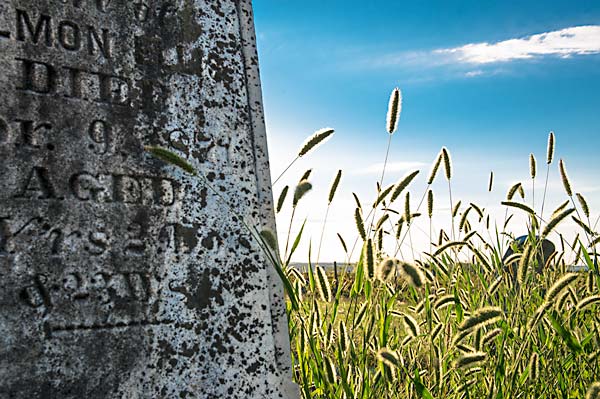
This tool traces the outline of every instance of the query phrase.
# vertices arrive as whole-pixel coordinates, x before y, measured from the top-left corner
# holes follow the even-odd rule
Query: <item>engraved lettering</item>
[[[21,85],[17,87],[18,90],[27,91],[43,94],[49,94],[55,90],[56,71],[51,65],[43,62],[29,60],[18,58],[16,60],[21,62]]]
[[[34,167],[28,176],[19,193],[15,196],[16,198],[41,199],[48,199],[55,198],[56,196],[55,190],[49,178],[47,169],[42,167]]]
[[[24,10],[17,9],[16,16],[17,40],[23,42],[30,42],[35,45],[42,44],[49,48],[53,47],[56,42],[58,48],[62,48],[69,51],[81,51],[87,44],[87,51],[89,55],[95,55],[97,52],[107,59],[111,58],[111,35],[108,29],[102,28],[96,28],[90,25],[80,26],[75,22],[67,20],[57,21],[53,21],[49,15],[41,14],[37,19],[33,18]],[[98,0],[98,7],[105,11],[108,1]],[[10,32],[1,31],[0,37],[10,37]]]
[[[143,239],[145,233],[142,224],[138,223],[133,223],[128,226],[127,230],[128,234],[128,239],[126,244],[125,251],[128,255],[140,256],[144,254],[145,246]]]
[[[133,204],[142,202],[142,192],[140,182],[134,178],[129,176],[114,176],[114,183],[113,185],[114,191],[113,195],[117,202],[120,202]]]
[[[17,22],[17,41],[25,41],[27,34],[34,44],[37,44],[43,36],[45,44],[48,48],[52,46],[52,41],[51,20],[50,16],[41,14],[37,20],[36,24],[34,25],[26,11],[18,9],[16,10]]]
[[[188,254],[195,249],[198,243],[198,239],[197,234],[198,230],[197,226],[187,227],[177,223],[173,223],[164,226],[159,233],[159,241],[162,245],[164,251],[170,248],[177,254],[184,253]]]
[[[24,303],[33,308],[38,308],[45,307],[45,312],[47,312],[52,306],[51,298],[45,285],[47,281],[47,277],[41,274],[33,277],[31,284],[25,287],[20,291],[19,296]]]
[[[111,58],[111,52],[109,31],[106,29],[102,29],[102,35],[99,34],[96,29],[90,26],[88,29],[88,36],[87,34],[88,42],[88,50],[90,55],[94,55],[96,47],[97,47],[102,55],[107,59]]]
[[[90,232],[88,236],[89,243],[93,246],[84,248],[93,255],[100,255],[104,253],[108,249],[110,244],[107,236],[105,232],[98,230],[100,231]]]
[[[95,143],[103,146],[102,153],[106,153],[110,145],[111,138],[112,132],[111,126],[106,122],[101,120],[94,120],[90,125],[88,130],[89,138]]]
[[[20,144],[32,147],[39,148],[39,137],[42,131],[46,132],[43,134],[47,136],[52,127],[49,123],[42,123],[36,124],[34,121],[17,119],[14,121],[19,124],[20,128],[21,140]]]
[[[101,304],[107,304],[111,302],[110,294],[107,289],[110,278],[109,274],[102,272],[100,272],[91,277],[91,286],[94,290],[98,292],[98,297]]]
[[[95,175],[85,172],[73,174],[69,181],[70,193],[77,199],[82,201],[105,202],[117,202],[129,204],[152,205],[169,206],[174,204],[176,200],[176,185],[173,181],[156,177],[150,177],[126,175],[117,174],[113,175]]]
[[[64,49],[71,51],[76,51],[80,50],[81,46],[81,33],[78,25],[72,22],[68,21],[60,21],[58,28],[58,38],[59,42]]]
[[[4,143],[8,141],[10,135],[9,128],[8,124],[1,118],[0,119],[0,143]]]
[[[127,105],[129,101],[129,83],[124,79],[117,76],[113,76],[100,73],[97,73],[100,85],[100,96],[96,101],[100,102],[111,103],[118,105]]]
[[[97,195],[105,190],[101,187],[98,181],[94,176],[84,172],[83,173],[79,173],[72,176],[69,182],[70,189],[72,194],[78,199],[82,201],[87,201],[89,200],[98,201],[100,197]]]
[[[149,280],[147,276],[141,273],[132,272],[134,273],[123,273],[129,289],[130,297],[131,297],[138,301],[146,301],[149,297]]]
[[[58,229],[54,229],[50,231],[49,236],[51,243],[51,248],[50,248],[52,257],[53,256],[58,256],[60,253],[63,245],[64,237],[62,230]]]
[[[85,283],[80,273],[75,272],[73,273],[69,273],[65,275],[62,282],[63,284],[63,289],[68,292],[73,300],[77,300],[86,299],[89,297],[89,293],[86,288],[87,288]]]
[[[121,106],[127,106],[130,102],[130,84],[128,80],[122,77],[101,72],[91,71],[67,66],[58,68],[44,62],[18,58],[15,59],[21,63],[21,74],[20,85],[16,88],[19,90],[33,92],[38,94],[53,95],[59,93],[68,98]]]

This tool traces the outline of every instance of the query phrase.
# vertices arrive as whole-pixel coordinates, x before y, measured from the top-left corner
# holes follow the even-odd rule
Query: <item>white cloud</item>
[[[579,55],[600,54],[600,25],[587,25],[566,28],[532,35],[521,38],[514,38],[497,42],[475,42],[452,48],[443,48],[431,50],[409,51],[384,54],[363,59],[359,66],[369,68],[380,68],[401,67],[422,72],[424,68],[441,68],[451,66],[457,66],[469,69],[449,72],[453,75],[469,78],[485,75],[495,75],[506,71],[502,69],[498,69],[498,65],[513,61],[533,59],[550,56],[568,58]],[[489,70],[491,65],[496,65],[495,70]],[[357,65],[356,60],[352,60],[353,65]]]
[[[448,56],[455,61],[462,63],[477,64],[486,64],[526,59],[550,55],[566,58],[576,55],[600,54],[600,25],[595,25],[573,27],[537,34],[522,38],[506,40],[494,43],[483,42],[479,43],[471,43],[460,47],[434,50],[433,54]]]
[[[465,73],[465,76],[468,77],[474,77],[479,76],[483,74],[483,71],[481,70],[472,70],[474,71],[469,71]]]
[[[427,164],[422,162],[409,161],[407,162],[388,162],[386,166],[386,173],[403,172],[407,171],[422,168]],[[360,175],[381,174],[383,169],[384,163],[375,163],[360,169],[356,169],[352,171],[353,174]]]

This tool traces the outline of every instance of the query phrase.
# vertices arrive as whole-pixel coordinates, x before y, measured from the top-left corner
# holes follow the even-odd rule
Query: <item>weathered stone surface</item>
[[[252,224],[274,228],[267,153],[250,0],[2,0],[0,10],[0,398],[272,398],[296,396],[290,377],[289,350],[282,292],[275,275],[240,219],[227,210],[227,203]],[[209,179],[219,196],[199,181],[143,153],[143,145],[160,145],[179,152]]]

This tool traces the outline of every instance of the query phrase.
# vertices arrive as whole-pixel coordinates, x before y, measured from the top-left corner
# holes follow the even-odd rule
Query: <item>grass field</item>
[[[304,224],[295,237],[290,237],[296,208],[311,187],[309,170],[297,184],[285,187],[278,196],[275,208],[278,214],[284,206],[292,206],[291,219],[283,224],[288,232],[285,242],[278,243],[274,233],[267,230],[259,232],[247,221],[246,227],[260,244],[281,278],[287,293],[287,308],[295,379],[304,398],[382,399],[387,398],[573,398],[600,399],[600,276],[594,260],[600,237],[590,220],[590,210],[584,197],[573,190],[562,159],[558,163],[566,200],[545,218],[528,205],[521,182],[512,186],[502,204],[507,208],[503,225],[492,224],[488,211],[474,203],[462,207],[457,203],[449,209],[451,224],[446,230],[432,231],[431,220],[435,206],[431,185],[435,179],[447,179],[448,195],[452,203],[452,161],[448,150],[443,147],[430,170],[425,191],[412,196],[423,199],[415,209],[411,204],[411,183],[418,171],[412,172],[395,184],[385,188],[379,184],[372,203],[362,205],[357,197],[354,215],[357,230],[347,234],[358,237],[355,242],[346,242],[338,236],[347,256],[339,262],[350,263],[354,249],[360,250],[360,257],[350,271],[339,270],[337,281],[330,271],[312,262],[304,273],[289,263],[302,238]],[[429,217],[430,250],[416,255],[412,262],[396,258],[400,245],[408,237],[416,217]],[[505,228],[514,213],[527,217],[528,235],[521,247],[513,245],[514,235]],[[387,133],[391,136],[396,130],[401,108],[400,91],[392,91],[387,119]],[[147,148],[156,156],[198,176],[210,188],[210,183],[183,160],[163,149]],[[325,128],[312,135],[299,151],[297,159],[305,156],[335,132]],[[582,231],[570,244],[558,233],[564,220],[573,220]],[[542,202],[543,210],[549,167],[554,164],[554,134],[549,134]],[[551,254],[542,255],[543,241],[551,236],[560,238],[560,246]],[[341,170],[334,179],[328,197],[328,211],[343,174]],[[530,159],[530,175],[533,181],[537,175],[537,165],[533,154]],[[571,272],[574,262],[586,266],[587,271]],[[513,246],[514,253],[505,260],[503,249]],[[396,210],[396,201],[404,203]],[[488,182],[491,191],[493,174]]]
[[[303,272],[290,265],[290,259],[302,239],[303,227],[297,236],[290,237],[296,207],[311,186],[308,172],[293,190],[285,187],[277,199],[277,212],[287,205],[292,207],[286,243],[278,246],[272,233],[263,231],[263,242],[271,248],[271,258],[280,271],[288,292],[288,313],[295,378],[305,398],[600,398],[600,328],[600,280],[595,261],[595,248],[600,236],[593,230],[585,197],[573,192],[563,160],[558,163],[567,200],[544,219],[525,201],[522,184],[513,185],[502,203],[507,209],[502,230],[491,226],[489,212],[473,203],[461,209],[456,205],[450,210],[452,223],[446,230],[430,231],[431,250],[417,255],[411,263],[395,258],[416,217],[433,217],[434,203],[431,185],[435,179],[446,178],[451,199],[452,163],[448,149],[442,148],[430,171],[425,193],[410,193],[410,185],[418,170],[393,185],[383,189],[379,183],[373,204],[363,205],[356,197],[356,243],[340,241],[348,256],[341,263],[350,261],[354,246],[360,250],[360,257],[351,272],[339,270],[337,281],[331,271],[313,263]],[[511,232],[506,231],[507,221],[517,212],[527,216],[529,231],[523,246],[514,246]],[[400,92],[395,89],[391,95],[387,121],[390,138],[396,129],[401,107]],[[566,243],[559,233],[561,223],[568,219],[574,220],[582,230],[573,243]],[[333,130],[321,130],[307,140],[298,156],[304,156],[331,134]],[[542,256],[542,241],[552,236],[561,238],[559,249],[550,255]],[[554,163],[554,136],[550,133],[545,171]],[[340,180],[341,170],[332,183],[328,201],[330,207]],[[537,165],[533,154],[530,159],[530,174],[533,180],[537,175]],[[421,199],[425,209],[411,207],[410,196]],[[587,266],[588,271],[569,272],[574,262]],[[512,245],[515,254],[504,260],[502,250]],[[471,225],[484,226],[483,230],[473,229]],[[403,202],[399,209],[394,205]]]

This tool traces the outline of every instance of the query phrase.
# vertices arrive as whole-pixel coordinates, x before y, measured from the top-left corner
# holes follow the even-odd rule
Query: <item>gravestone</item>
[[[291,379],[287,326],[282,290],[272,267],[243,223],[275,229],[251,4],[249,0],[1,0],[0,15],[0,398],[286,398],[298,395]],[[218,194],[205,183],[145,154],[145,145],[162,146],[178,153],[199,170]]]

